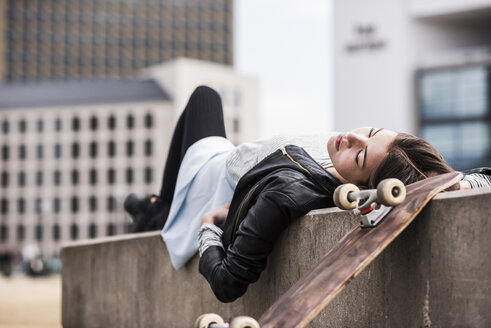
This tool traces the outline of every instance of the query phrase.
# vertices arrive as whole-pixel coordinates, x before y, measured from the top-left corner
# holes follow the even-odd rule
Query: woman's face
[[[394,140],[397,135],[394,131],[383,129],[368,127],[361,127],[346,133],[342,133],[329,139],[327,147],[330,157],[337,172],[345,179],[349,182],[359,185],[366,185],[372,173],[379,165],[387,153],[388,147]]]

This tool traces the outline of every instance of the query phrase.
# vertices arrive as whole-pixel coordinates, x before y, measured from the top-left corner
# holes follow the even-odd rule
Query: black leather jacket
[[[202,255],[199,265],[199,270],[209,282],[213,291],[218,299],[223,302],[231,302],[244,294],[249,284],[256,282],[267,264],[267,258],[281,232],[294,220],[315,209],[333,206],[332,195],[335,189],[341,182],[323,168],[301,148],[296,146],[287,146],[268,156],[241,178],[235,190],[227,218],[222,228],[224,232],[222,239],[225,252],[219,246],[211,246]]]

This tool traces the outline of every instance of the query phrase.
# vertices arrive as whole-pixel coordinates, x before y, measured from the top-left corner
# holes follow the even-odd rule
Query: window
[[[61,233],[60,225],[57,223],[53,225],[53,232],[52,230],[53,236],[53,240],[55,241],[59,241],[61,237]]]
[[[145,150],[145,155],[147,156],[151,156],[152,154],[152,141],[149,139],[148,138],[145,142],[144,148]]]
[[[42,186],[43,184],[43,172],[41,171],[37,171],[36,174],[36,185],[38,186]]]
[[[116,200],[113,196],[109,196],[107,199],[107,211],[110,212],[114,212],[116,209]]]
[[[62,149],[61,144],[57,143],[56,145],[55,143],[54,150],[54,154],[55,158],[59,159],[60,157],[61,159],[62,153]]]
[[[19,159],[24,160],[26,157],[27,149],[26,151],[26,146],[24,145],[20,145],[18,151],[19,149]]]
[[[116,119],[114,115],[111,115],[108,119],[108,127],[110,130],[114,130],[116,127]]]
[[[22,171],[18,173],[18,184],[20,187],[24,187],[26,184],[26,173]]]
[[[152,178],[153,172],[151,168],[146,166],[144,174],[144,179],[146,184],[151,184],[152,182]]]
[[[2,123],[2,130],[3,134],[8,134],[10,129],[10,126],[8,121],[6,120],[5,119]]]
[[[61,209],[61,199],[59,197],[55,197],[53,200],[53,212],[56,213],[60,213]]]
[[[0,213],[3,214],[7,214],[8,212],[8,200],[6,198],[2,198],[0,201]]]
[[[35,236],[37,241],[42,241],[43,239],[43,226],[41,224],[37,224],[35,228]]]
[[[71,212],[74,213],[78,213],[79,209],[79,201],[78,197],[74,196],[72,196],[71,199]]]
[[[0,241],[2,242],[6,242],[8,239],[8,226],[4,224],[3,223],[0,227]]]
[[[126,183],[130,185],[131,184],[134,182],[134,172],[132,168],[127,168],[126,171]]]
[[[41,119],[40,118],[37,122],[37,132],[43,132],[44,130],[44,121]]]
[[[134,116],[130,114],[130,115],[127,116],[127,128],[129,129],[133,129],[135,124]]]
[[[78,117],[74,117],[72,120],[72,130],[76,132],[80,130],[80,119]]]
[[[61,183],[61,171],[57,170],[55,171],[54,172],[53,178],[54,184],[55,186],[59,186]]]
[[[21,242],[22,241],[24,240],[25,236],[25,229],[24,225],[20,224],[17,227],[17,241]]]
[[[78,158],[80,155],[80,147],[79,143],[75,142],[73,143],[72,144],[72,158]]]
[[[9,147],[7,145],[3,145],[2,148],[2,159],[5,161],[9,159]]]
[[[96,142],[91,142],[89,147],[90,149],[90,157],[95,158],[97,157],[97,150],[98,150],[97,146],[98,146]]]
[[[108,154],[110,157],[114,157],[116,153],[116,145],[114,141],[110,141],[108,144]]]
[[[97,183],[97,170],[95,169],[91,169],[89,172],[89,183],[92,185],[96,185]]]
[[[42,214],[43,210],[43,200],[39,197],[35,199],[35,210],[37,214]]]
[[[5,171],[4,170],[1,174],[1,186],[4,188],[8,186],[9,182],[9,176],[7,172]]]
[[[112,236],[116,234],[116,226],[112,223],[110,223],[107,225],[107,229],[106,233],[108,236]]]
[[[128,142],[127,140],[126,147],[126,153],[128,157],[132,157],[134,152],[134,145],[133,141],[129,140]]]
[[[17,212],[20,214],[24,214],[26,209],[26,202],[24,198],[19,198],[17,202]]]
[[[93,116],[90,119],[90,129],[93,131],[97,130],[98,126],[98,121],[97,117]]]
[[[89,209],[91,213],[92,211],[92,213],[97,211],[97,198],[95,196],[91,196],[89,199]]]
[[[19,130],[21,133],[25,133],[27,130],[27,124],[26,120],[22,119],[19,123]]]
[[[37,157],[38,159],[42,159],[44,156],[44,149],[42,145],[40,144],[37,145],[37,149],[36,151]]]
[[[146,114],[145,117],[145,126],[148,130],[149,129],[153,127],[153,116],[150,114]]]
[[[70,227],[70,236],[71,240],[76,240],[78,239],[79,229],[77,224],[73,223],[72,223]]]
[[[116,174],[115,169],[111,168],[107,170],[107,180],[110,185],[114,184],[116,180]]]
[[[58,117],[55,121],[55,131],[58,132],[62,130],[62,120],[59,118]]]
[[[236,133],[238,133],[240,128],[240,124],[238,119],[236,118],[234,118],[233,121],[233,131]]]
[[[97,236],[97,228],[96,224],[92,223],[89,226],[89,238],[96,238]]]

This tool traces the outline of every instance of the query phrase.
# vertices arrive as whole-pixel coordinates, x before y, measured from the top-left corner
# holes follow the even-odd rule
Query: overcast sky
[[[239,72],[257,77],[259,81],[260,101],[260,138],[282,133],[320,133],[332,130],[332,81],[331,53],[330,53],[332,9],[330,0],[235,0],[235,67]]]

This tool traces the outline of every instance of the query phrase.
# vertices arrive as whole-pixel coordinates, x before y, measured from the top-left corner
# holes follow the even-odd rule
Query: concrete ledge
[[[64,327],[191,327],[198,315],[207,312],[217,312],[225,317],[244,314],[258,318],[271,304],[323,256],[358,220],[352,214],[332,208],[313,211],[290,226],[282,235],[259,282],[250,286],[245,296],[231,304],[224,304],[217,301],[205,279],[198,273],[198,256],[179,271],[175,271],[171,266],[167,252],[158,232],[119,236],[66,245],[62,251],[62,322]],[[427,206],[414,222],[337,297],[308,327],[491,327],[491,321],[491,210],[491,188],[440,194]]]

